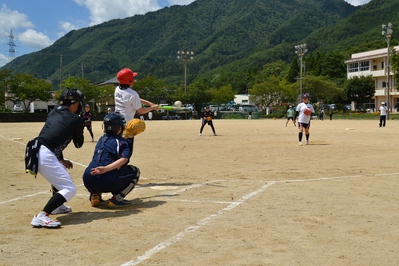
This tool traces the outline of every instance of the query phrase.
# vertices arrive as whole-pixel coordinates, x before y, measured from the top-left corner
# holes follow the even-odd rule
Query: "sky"
[[[25,0],[0,0],[0,48],[0,68],[14,58],[26,54],[38,51],[49,46],[62,37],[71,30],[78,29],[95,25],[114,19],[123,18],[158,10],[167,6],[178,5],[188,5],[196,0],[37,0],[33,1]],[[367,3],[371,0],[344,0],[355,6],[362,5]]]

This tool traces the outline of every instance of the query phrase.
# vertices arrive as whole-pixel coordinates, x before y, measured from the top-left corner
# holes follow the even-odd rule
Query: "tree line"
[[[234,72],[223,70],[219,73],[214,75],[197,79],[187,86],[186,92],[183,86],[166,84],[164,80],[152,75],[142,77],[138,76],[134,88],[142,97],[155,103],[166,103],[171,104],[177,100],[194,105],[199,112],[203,103],[217,104],[218,105],[232,101],[235,94],[250,94],[253,102],[262,109],[284,106],[298,101],[300,63],[298,58],[294,57],[290,63],[281,60],[263,65],[260,69],[253,67],[243,71]],[[344,61],[349,56],[343,52],[334,51],[326,53],[310,53],[303,58],[303,68],[302,91],[310,94],[312,102],[335,103],[349,103],[353,101],[360,103],[368,102],[376,92],[373,77],[356,77],[346,81],[347,70]],[[1,69],[0,74],[0,86],[2,90],[0,101],[3,107],[5,101],[20,102],[25,104],[24,108],[27,112],[30,103],[36,101],[47,101],[58,97],[50,82],[25,73],[15,73],[8,69]],[[98,86],[93,84],[85,78],[71,76],[61,82],[60,88],[77,88],[85,94],[86,102],[92,102],[105,108],[106,103],[112,99],[115,87],[114,85]],[[399,56],[395,53],[392,57],[392,65],[394,70],[399,68]],[[397,79],[399,74],[395,74]]]

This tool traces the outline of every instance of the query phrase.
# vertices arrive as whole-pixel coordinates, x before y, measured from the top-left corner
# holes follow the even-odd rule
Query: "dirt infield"
[[[387,121],[387,128],[379,128],[377,120],[338,120],[312,121],[310,145],[298,146],[297,129],[291,124],[285,127],[285,120],[214,120],[218,136],[214,137],[208,125],[204,130],[203,136],[199,137],[200,120],[184,121],[159,121],[147,122],[147,130],[136,138],[132,163],[141,169],[142,174],[138,187],[126,198],[133,201],[133,205],[122,209],[92,208],[88,200],[89,195],[82,184],[81,176],[92,155],[95,144],[90,141],[89,133],[85,131],[86,142],[80,150],[70,145],[63,155],[74,162],[74,167],[70,172],[78,188],[77,194],[68,204],[74,211],[68,214],[50,216],[62,223],[61,229],[37,229],[30,226],[31,218],[44,206],[51,194],[49,184],[39,175],[36,179],[24,172],[24,159],[25,143],[39,133],[43,123],[0,123],[1,186],[0,207],[1,214],[0,265],[397,265],[399,258],[398,206],[399,198],[398,140],[399,132],[399,120]],[[95,140],[101,135],[101,122],[94,122]]]

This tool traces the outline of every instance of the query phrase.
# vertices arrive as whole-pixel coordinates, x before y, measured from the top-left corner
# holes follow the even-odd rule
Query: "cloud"
[[[2,66],[6,64],[7,62],[8,64],[8,59],[5,55],[1,54],[0,55],[0,66]]]
[[[90,17],[91,21],[90,26],[96,25],[113,19],[124,18],[136,15],[137,14],[144,14],[151,11],[157,11],[160,7],[157,0],[115,0],[111,1],[107,0],[73,0],[79,5],[84,6],[88,9],[90,13]]]
[[[7,8],[6,4],[2,4],[0,11],[0,30],[3,31],[6,29],[17,28],[33,28],[34,24],[28,20],[28,18],[26,14],[20,13],[17,11],[13,11]]]
[[[196,0],[170,0],[168,1],[170,5],[186,5],[190,4]]]
[[[62,31],[57,33],[58,38],[60,38],[64,36],[64,35],[72,30],[78,29],[81,27],[78,27],[75,25],[69,22],[64,21],[60,21],[59,23],[59,27],[61,30]]]
[[[371,1],[369,0],[344,0],[354,6],[357,6],[366,4]]]
[[[42,33],[31,29],[28,29],[22,33],[18,35],[18,40],[23,44],[28,47],[36,49],[41,49],[49,46],[54,42],[52,41],[51,41],[49,37]]]

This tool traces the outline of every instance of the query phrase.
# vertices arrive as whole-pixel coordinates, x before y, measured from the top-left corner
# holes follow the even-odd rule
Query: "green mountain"
[[[171,84],[181,84],[184,69],[182,63],[177,58],[177,50],[194,51],[194,60],[188,63],[188,82],[204,77],[209,77],[221,71],[245,71],[251,68],[261,68],[263,64],[280,60],[291,61],[295,55],[293,46],[303,42],[307,43],[310,51],[322,50],[327,51],[344,48],[366,46],[373,40],[375,47],[383,42],[381,35],[377,36],[382,23],[396,22],[399,0],[373,0],[362,8],[355,7],[342,0],[198,0],[187,6],[174,6],[157,11],[124,19],[117,19],[91,27],[72,31],[47,48],[37,52],[18,57],[5,66],[19,72],[29,73],[38,77],[52,80],[56,87],[61,79],[71,75],[80,77],[82,74],[94,84],[114,77],[121,68],[127,67],[139,72],[140,77],[147,75],[155,75]]]

